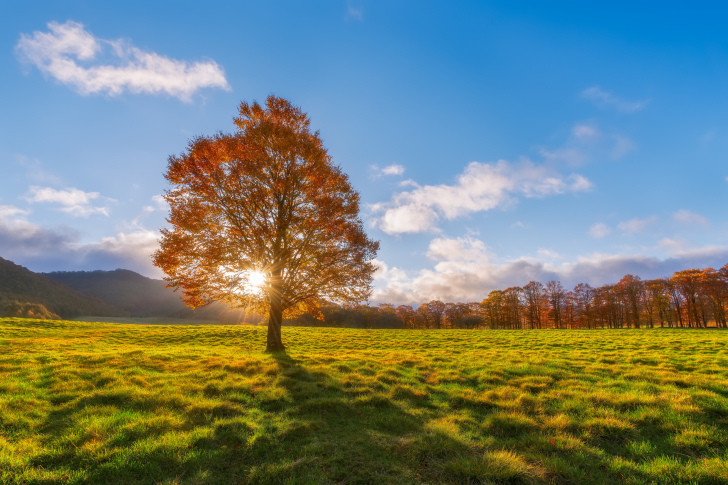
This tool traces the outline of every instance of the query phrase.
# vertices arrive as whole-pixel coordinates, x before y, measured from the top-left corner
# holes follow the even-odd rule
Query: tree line
[[[727,328],[726,315],[728,308],[728,264],[717,270],[712,268],[692,269],[675,272],[671,277],[645,280],[633,275],[626,275],[617,283],[595,287],[583,282],[568,291],[560,281],[539,282],[532,281],[523,286],[491,291],[482,302],[450,303],[434,300],[419,306],[382,304],[375,306],[362,305],[348,308],[331,305],[322,308],[325,326],[343,326],[368,328],[446,329],[451,328],[484,329],[575,329],[664,327],[693,328]],[[299,319],[298,324],[315,323]]]

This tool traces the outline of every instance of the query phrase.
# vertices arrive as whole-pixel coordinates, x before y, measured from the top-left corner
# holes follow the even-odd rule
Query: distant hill
[[[179,294],[167,288],[165,281],[148,278],[133,271],[122,269],[118,269],[111,271],[79,271],[43,273],[44,277],[63,284],[83,294],[96,298],[138,317],[161,316],[190,317],[194,315],[179,298]]]
[[[63,318],[71,318],[82,315],[95,316],[129,316],[128,312],[115,308],[102,300],[79,293],[59,282],[48,279],[10,261],[0,258],[0,312],[4,312],[5,308],[13,308],[18,305],[33,304],[39,305]]]
[[[118,269],[111,271],[82,271],[42,273],[47,278],[63,284],[85,295],[99,299],[136,317],[163,317],[188,318],[237,322],[245,320],[244,312],[237,310],[231,310],[222,303],[216,303],[193,310],[187,307],[180,299],[181,293],[166,287],[166,281],[148,278],[130,270]],[[260,318],[248,317],[247,322],[256,321]]]

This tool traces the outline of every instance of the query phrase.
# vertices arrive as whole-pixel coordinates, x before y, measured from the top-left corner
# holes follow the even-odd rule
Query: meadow
[[[0,483],[137,484],[487,484],[491,483],[650,484],[728,484],[728,334],[718,330],[614,330],[570,331],[366,330],[284,327],[283,339],[288,348],[285,354],[264,354],[265,328],[250,326],[176,326],[0,319]]]

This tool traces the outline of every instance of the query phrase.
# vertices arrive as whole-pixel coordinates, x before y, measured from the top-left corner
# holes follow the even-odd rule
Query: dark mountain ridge
[[[129,316],[129,313],[94,297],[82,294],[57,281],[53,281],[10,261],[0,258],[0,311],[12,304],[17,302],[23,304],[28,303],[41,305],[51,312],[63,318],[71,318],[82,315],[103,316]]]
[[[136,317],[164,317],[209,320],[217,320],[225,323],[258,322],[261,317],[246,314],[241,310],[231,309],[222,303],[216,302],[201,308],[191,309],[180,299],[181,293],[166,287],[166,281],[149,278],[129,270],[117,269],[112,271],[76,271],[43,273],[44,277],[63,284],[80,293],[99,299]]]
[[[43,273],[44,277],[63,284],[82,294],[96,298],[138,317],[161,316],[171,316],[183,318],[190,318],[195,314],[179,299],[179,294],[167,288],[165,281],[148,278],[133,271],[122,269],[118,269],[111,271],[70,271]]]

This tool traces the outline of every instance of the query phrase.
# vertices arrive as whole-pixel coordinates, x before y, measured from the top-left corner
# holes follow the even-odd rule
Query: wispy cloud
[[[633,113],[644,109],[651,100],[650,99],[638,101],[628,101],[620,98],[608,92],[603,90],[599,86],[594,86],[586,89],[580,93],[582,97],[593,102],[598,106],[612,108],[621,113]]]
[[[600,239],[605,237],[611,233],[611,228],[604,223],[596,223],[589,228],[589,233],[593,238]]]
[[[540,248],[537,250],[537,254],[541,257],[545,259],[551,260],[558,259],[563,259],[561,255],[557,252],[553,250],[546,248]]]
[[[706,226],[709,224],[706,218],[696,213],[692,212],[688,210],[679,210],[673,214],[673,220],[681,224],[689,225],[692,224],[696,224]]]
[[[153,52],[144,51],[130,45],[125,40],[105,40],[96,37],[86,30],[82,24],[70,20],[62,24],[51,22],[47,24],[48,32],[35,31],[31,34],[22,34],[15,47],[16,51],[21,59],[61,82],[71,86],[84,95],[102,93],[115,96],[127,91],[132,93],[165,94],[176,97],[184,101],[190,101],[193,94],[199,89],[209,87],[230,89],[222,68],[212,60],[192,63],[169,58]],[[104,64],[104,60],[111,62]]]
[[[709,130],[709,131],[705,133],[700,137],[700,141],[703,145],[707,145],[711,143],[714,139],[716,134],[716,130]]]
[[[353,6],[352,4],[348,4],[347,7],[346,18],[349,20],[363,21],[364,17],[364,13],[363,8]]]
[[[405,171],[405,167],[398,164],[394,164],[386,166],[381,168],[376,164],[370,166],[373,173],[372,177],[376,179],[382,176],[402,175]]]
[[[589,190],[592,186],[591,182],[581,175],[573,174],[566,177],[544,166],[538,166],[529,161],[513,164],[506,161],[501,161],[492,164],[471,162],[453,185],[434,185],[418,186],[412,190],[395,194],[390,202],[371,205],[373,213],[383,213],[374,223],[388,234],[413,233],[437,230],[437,224],[441,218],[451,219],[471,213],[494,209],[520,196],[528,198],[538,198],[570,192],[579,192]]]
[[[60,205],[59,210],[77,217],[87,217],[93,214],[109,215],[109,207],[97,206],[92,205],[92,201],[100,198],[113,203],[113,199],[101,197],[98,192],[85,192],[76,188],[67,188],[64,190],[59,190],[49,187],[31,186],[26,194],[23,198],[30,203],[48,203]]]
[[[646,218],[641,219],[639,218],[635,218],[622,222],[618,224],[618,228],[622,231],[627,234],[634,234],[640,232],[657,222],[658,218],[655,216],[651,216]]]
[[[62,183],[62,178],[54,174],[44,170],[42,163],[39,159],[29,157],[23,154],[16,154],[15,158],[18,163],[26,169],[26,175],[28,179],[34,182],[54,185],[58,185]]]
[[[618,160],[634,149],[634,144],[630,139],[623,135],[615,133],[605,133],[594,123],[579,122],[574,125],[564,143],[559,147],[553,148],[539,147],[539,153],[547,162],[556,163],[564,163],[570,166],[579,166],[591,161],[596,158],[608,158]]]
[[[169,211],[169,205],[165,199],[160,195],[155,195],[151,197],[152,205],[148,205],[144,206],[139,214],[133,219],[129,225],[129,227],[134,228],[141,228],[141,221],[146,217],[152,213],[157,211],[161,211],[165,212]]]
[[[0,205],[0,218],[12,218],[18,216],[26,215],[30,213],[30,211],[18,208],[12,205]]]

